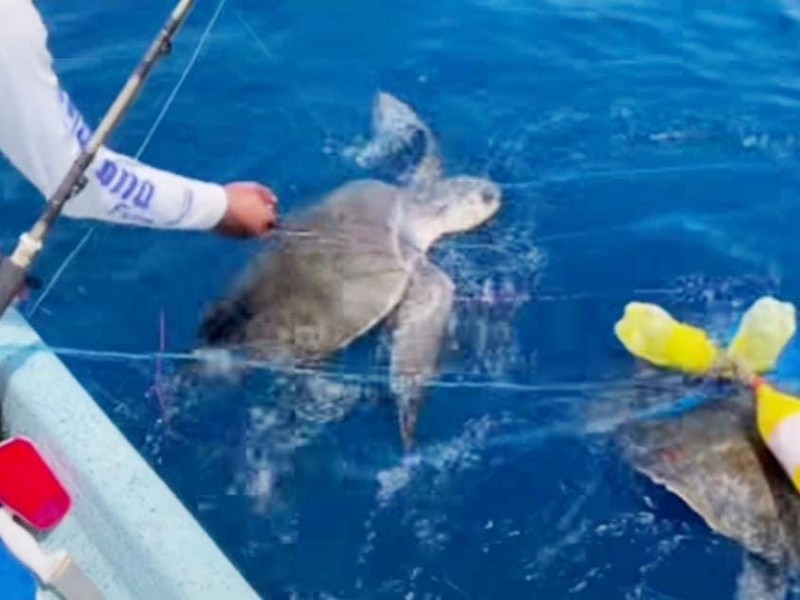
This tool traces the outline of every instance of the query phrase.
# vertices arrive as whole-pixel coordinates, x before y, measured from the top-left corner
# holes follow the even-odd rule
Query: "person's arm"
[[[91,132],[79,112],[62,89],[52,67],[52,58],[47,47],[47,32],[38,12],[30,0],[0,0],[0,151],[47,199],[52,195],[89,139]],[[254,184],[235,184],[227,186],[197,180],[158,169],[104,147],[98,153],[86,174],[89,181],[83,190],[64,205],[63,214],[73,218],[84,218],[157,228],[207,230],[214,229],[224,234],[236,236],[259,235],[274,225],[274,198],[268,189]]]

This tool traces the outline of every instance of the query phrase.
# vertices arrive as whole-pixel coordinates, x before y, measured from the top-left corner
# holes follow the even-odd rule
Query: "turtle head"
[[[465,176],[458,176],[444,179],[434,183],[429,191],[430,197],[425,204],[425,210],[432,230],[436,229],[438,233],[430,232],[434,239],[448,234],[468,231],[477,227],[492,217],[500,209],[502,193],[499,187],[488,179]]]

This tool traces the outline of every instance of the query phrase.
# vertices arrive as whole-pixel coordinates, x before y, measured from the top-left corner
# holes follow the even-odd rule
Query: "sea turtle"
[[[443,177],[442,162],[434,135],[411,108],[390,94],[379,92],[373,104],[374,138],[359,158],[362,164],[372,164],[421,138],[425,145],[420,163],[399,186],[375,179],[352,180],[331,192],[317,204],[287,218],[272,238],[272,247],[255,262],[229,296],[214,307],[203,321],[199,334],[208,348],[235,348],[254,358],[296,364],[322,360],[383,322],[392,327],[391,388],[397,399],[401,433],[406,447],[412,443],[424,382],[436,371],[440,347],[453,302],[454,285],[449,276],[427,258],[427,251],[444,235],[475,229],[495,214],[501,205],[501,190],[488,179],[467,176]]]
[[[758,435],[755,424],[755,410],[753,396],[747,392],[726,390],[723,394],[677,416],[629,422],[617,431],[617,440],[624,456],[636,470],[677,495],[714,530],[740,544],[745,550],[744,568],[738,582],[738,597],[742,599],[782,599],[786,596],[789,574],[800,567],[800,498],[790,481]]]

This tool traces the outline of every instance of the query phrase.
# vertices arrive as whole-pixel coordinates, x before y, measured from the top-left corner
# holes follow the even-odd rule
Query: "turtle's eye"
[[[481,192],[481,197],[484,203],[488,204],[492,203],[496,201],[496,195],[491,188],[484,188]]]

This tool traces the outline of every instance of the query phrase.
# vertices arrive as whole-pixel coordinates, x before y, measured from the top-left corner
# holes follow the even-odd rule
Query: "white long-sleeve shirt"
[[[46,198],[50,198],[91,136],[91,131],[65,91],[61,87],[53,68],[53,61],[47,45],[47,31],[37,10],[31,0],[0,0],[0,151]],[[88,182],[82,191],[65,204],[62,214],[74,218],[84,218],[157,228],[184,229],[211,229],[219,222],[227,208],[227,196],[222,186],[185,177],[154,168],[132,158],[102,147],[86,173]]]

